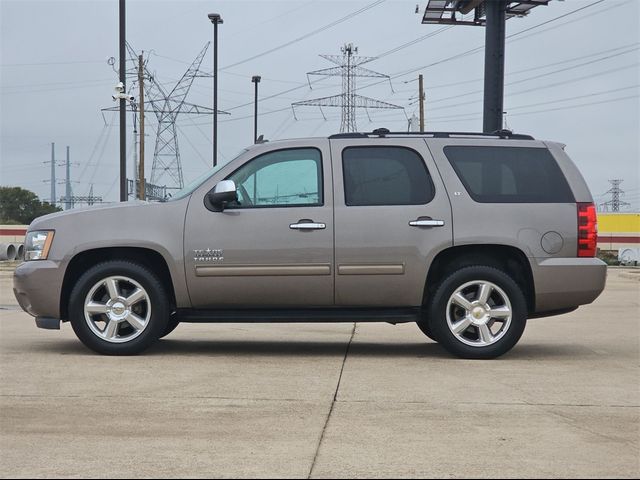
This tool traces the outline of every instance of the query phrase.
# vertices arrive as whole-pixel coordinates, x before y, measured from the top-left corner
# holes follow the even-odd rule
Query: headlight
[[[24,257],[26,261],[33,260],[45,260],[47,259],[54,235],[54,231],[49,230],[47,231],[36,231],[28,232],[25,239],[25,253]]]

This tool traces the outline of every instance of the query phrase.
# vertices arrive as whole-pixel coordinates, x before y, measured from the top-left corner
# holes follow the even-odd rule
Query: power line
[[[391,75],[391,78],[394,79],[414,73],[418,71],[471,55],[484,50],[484,45],[479,46],[437,61],[415,68],[414,68]],[[528,28],[519,32],[506,36],[507,40],[511,39],[524,33],[577,13],[603,2],[604,0],[597,1],[567,13]],[[383,82],[374,82],[359,88],[359,90],[373,86]],[[548,29],[523,37],[521,39],[542,33],[550,29]],[[593,13],[597,14],[611,10],[608,8]],[[588,17],[584,16],[572,21],[578,21]],[[573,22],[567,22],[558,26],[563,26]]]
[[[395,79],[416,72],[422,69],[427,68],[470,55],[479,51],[484,50],[484,44],[466,51],[423,66],[394,74],[390,78]],[[599,0],[588,5],[579,8],[559,16],[510,35],[506,38],[511,38],[569,16],[580,12],[603,2],[603,0]],[[303,88],[307,85],[303,85],[282,91],[263,98],[261,101],[271,99]],[[357,91],[377,85],[387,80],[380,80],[356,88]],[[248,102],[225,109],[229,111],[253,105],[253,102]],[[389,55],[405,47],[401,45],[380,55]],[[434,34],[444,31],[444,29],[438,29]],[[608,9],[595,12],[597,14],[608,10]],[[375,4],[369,7],[376,6],[379,2],[374,2]],[[575,20],[577,21],[585,18],[585,16]],[[421,37],[414,41],[420,41]],[[234,65],[225,67],[230,68]],[[543,32],[535,32],[537,34]],[[316,81],[310,83],[318,83]],[[411,45],[411,42],[406,43]]]
[[[16,88],[10,91],[0,91],[0,95],[10,95],[26,93],[35,93],[56,91],[67,90],[73,90],[91,88],[96,88],[108,85],[113,82],[84,82],[81,84],[77,84],[73,86],[64,86],[48,88],[38,88],[19,90],[17,86],[5,88]]]
[[[0,64],[1,67],[13,67],[34,66],[46,66],[59,65],[82,64],[101,64],[104,62],[100,61],[90,60],[84,61],[74,61],[52,62],[25,63],[20,63]]]
[[[538,86],[524,90],[513,92],[506,94],[506,97],[541,90],[577,82],[625,70],[632,68],[636,68],[640,63],[638,62],[633,64],[621,67],[598,72],[588,75],[549,84]],[[480,102],[481,100],[470,101],[453,104],[443,105],[434,108],[430,108],[430,111],[434,111],[453,108],[459,106],[464,106]],[[459,96],[465,96],[463,93]]]
[[[506,73],[507,76],[515,75],[528,72],[565,64],[584,59],[598,56],[604,54],[640,45],[640,41],[625,45],[586,55],[571,58],[547,64],[514,71]],[[472,83],[476,83],[484,79],[481,77],[468,80],[446,83],[444,84],[430,85],[429,90],[452,87]],[[409,90],[404,90],[396,93],[409,92],[414,92],[414,88]],[[416,80],[406,81],[405,83],[410,82]]]
[[[541,78],[563,72],[589,65],[637,51],[640,47],[635,47],[633,49],[621,52],[579,64],[530,77],[506,83],[505,86],[510,86]],[[448,100],[483,93],[483,90],[477,90],[469,92],[462,93],[430,101],[431,104],[437,103]]]
[[[570,105],[561,107],[537,110],[534,111],[522,112],[511,114],[508,116],[518,116],[549,112],[554,111],[568,110],[583,107],[617,102],[632,99],[639,98],[640,94],[633,95],[599,101],[590,102],[574,105]],[[431,118],[431,121],[436,121],[442,123],[448,123],[481,118],[483,114],[468,114],[468,116],[464,118],[439,117]],[[444,118],[451,118],[447,120]]]
[[[252,56],[223,67],[219,70],[223,71],[248,62],[282,49],[306,39],[344,22],[349,20],[354,17],[379,5],[386,0],[377,0],[372,3],[341,18],[296,38]]]
[[[60,85],[81,85],[89,83],[103,83],[108,81],[112,81],[112,78],[102,78],[100,79],[89,79],[82,81],[60,82],[51,82],[36,84],[27,84],[9,85],[5,85],[0,87],[2,89],[12,89],[16,88],[18,89],[36,87],[46,87]]]
[[[450,25],[441,28],[435,31],[417,38],[393,48],[380,54],[376,56],[376,59],[379,59],[395,53],[403,49],[413,45],[421,42],[427,39],[437,35],[454,27],[454,25]]]
[[[460,53],[420,67],[392,75],[392,78],[398,78],[415,72],[421,69],[433,66],[470,55],[484,49],[483,45],[475,48]],[[588,5],[576,9],[554,18],[520,31],[508,36],[510,38],[518,36],[535,29],[577,13],[581,12],[602,2],[604,0],[599,0]],[[287,94],[307,87],[306,83],[301,85],[284,90],[262,98],[261,102],[282,96]],[[413,42],[419,41],[421,37],[411,42],[408,42],[383,53],[382,55],[389,55],[399,50],[405,45],[409,46]],[[262,112],[258,115],[269,115],[288,110],[288,106],[283,108],[275,109],[270,111]],[[225,109],[229,111],[253,105],[253,102],[248,102]],[[254,117],[251,115],[240,117],[235,117],[232,119],[223,120],[220,122],[227,122],[238,121]],[[361,90],[382,83],[377,81],[357,88],[356,90]],[[382,2],[375,2],[367,7],[372,8]],[[594,15],[608,10],[594,11]],[[579,18],[573,21],[580,21],[587,16]],[[572,22],[567,22],[558,26],[563,26]],[[234,65],[229,65],[224,68],[230,68]],[[440,29],[435,32],[440,32],[444,29]],[[242,60],[243,63],[250,60]],[[533,34],[538,34],[543,32],[537,32]],[[531,36],[527,34],[524,38]],[[203,125],[207,123],[199,123]],[[603,54],[609,51],[604,51]]]
[[[563,102],[602,95],[612,93],[638,88],[640,84],[612,89],[570,97],[565,97],[548,101],[532,103],[533,104],[520,105],[509,107],[508,111],[514,110],[539,106],[543,105],[554,104],[559,102]],[[464,113],[435,117],[432,119],[445,119],[452,118],[467,117],[470,115],[476,115],[473,111]]]
[[[555,103],[596,96],[623,91],[631,89],[637,89],[640,85],[640,84],[624,87],[586,94],[577,96],[569,97],[564,98],[551,101],[540,102],[532,104],[522,105],[511,107],[510,106],[509,110],[513,110]]]
[[[633,95],[611,99],[599,101],[584,103],[580,104],[554,108],[539,110],[527,112],[521,112],[510,115],[512,116],[516,116],[533,114],[547,112],[580,108],[587,106],[597,105],[611,103],[630,99],[639,98],[640,94]]]
[[[518,36],[527,32],[534,29],[556,21],[584,10],[596,5],[604,2],[604,0],[598,0],[588,5],[584,6],[572,11],[541,23],[531,27],[522,30],[507,37],[513,37]]]

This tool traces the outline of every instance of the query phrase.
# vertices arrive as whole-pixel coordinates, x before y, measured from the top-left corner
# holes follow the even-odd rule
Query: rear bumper
[[[568,309],[593,302],[601,293],[604,289],[606,280],[607,268],[606,264],[597,258],[549,258],[545,259],[530,259],[535,286],[535,312],[539,313],[556,310]]]
[[[19,304],[24,311],[35,317],[41,317],[60,318],[60,295],[64,273],[58,262],[47,260],[23,262],[16,269],[13,276],[13,288],[14,294]]]

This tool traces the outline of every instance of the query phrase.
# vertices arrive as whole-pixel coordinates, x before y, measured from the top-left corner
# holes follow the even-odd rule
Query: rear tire
[[[520,338],[526,326],[527,306],[525,297],[520,287],[510,276],[498,269],[486,266],[469,266],[456,271],[444,279],[437,288],[428,308],[428,316],[432,333],[449,352],[462,358],[475,359],[489,359],[499,357],[513,348]]]
[[[132,355],[139,354],[155,343],[167,328],[170,310],[166,291],[158,277],[150,270],[143,266],[132,262],[116,260],[97,264],[86,271],[76,282],[70,296],[69,307],[69,318],[74,331],[80,340],[89,348],[98,353],[108,355]]]

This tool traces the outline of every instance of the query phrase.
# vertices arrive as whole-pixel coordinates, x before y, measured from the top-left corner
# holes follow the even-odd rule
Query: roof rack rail
[[[523,134],[516,134],[509,130],[503,129],[491,133],[473,132],[392,132],[385,128],[379,128],[369,132],[356,132],[335,134],[328,137],[329,139],[360,138],[395,136],[429,136],[435,138],[470,137],[497,137],[502,139],[525,140],[535,140],[534,136]]]

